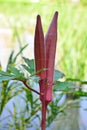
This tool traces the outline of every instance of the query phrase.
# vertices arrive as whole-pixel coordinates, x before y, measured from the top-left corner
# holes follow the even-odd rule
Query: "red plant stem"
[[[46,116],[47,104],[45,100],[45,95],[43,95],[42,98],[42,119],[41,126],[41,130],[45,130],[46,128]]]
[[[23,81],[24,85],[30,90],[38,94],[38,95],[42,95],[42,94],[28,86],[26,81]]]
[[[41,126],[42,130],[45,130],[46,128],[46,110],[47,106],[45,105],[45,101],[42,101],[42,119]]]
[[[46,116],[47,104],[45,100],[45,94],[46,93],[42,94],[28,86],[26,81],[23,81],[24,85],[30,90],[38,94],[39,96],[40,94],[42,98],[41,103],[42,101],[42,119],[41,126],[41,130],[45,130],[46,128]],[[45,91],[44,90],[44,92],[45,92]]]
[[[42,105],[42,117],[41,126],[41,130],[45,130],[46,128],[46,115],[47,105],[45,100],[46,90],[46,79],[42,80],[40,80],[39,85],[41,85],[42,89],[43,95],[40,96],[40,98]]]

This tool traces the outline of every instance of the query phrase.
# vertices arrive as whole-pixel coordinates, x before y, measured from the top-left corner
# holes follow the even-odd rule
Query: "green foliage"
[[[24,74],[18,69],[12,66],[15,66],[15,63],[18,57],[26,47],[26,44],[24,47],[20,49],[20,50],[16,55],[15,57],[14,55],[14,51],[12,51],[9,57],[7,66],[6,71],[6,72],[2,70],[2,66],[0,65],[1,66],[0,69],[1,67],[0,74],[0,84],[1,82],[0,87],[0,91],[1,89],[0,96],[0,113],[1,115],[5,106],[9,101],[11,99],[17,95],[21,92],[22,92],[22,90],[16,91],[14,91],[19,84],[17,81],[17,85],[15,81],[11,83],[10,84],[9,86],[9,81],[12,80],[21,79],[19,80],[24,80]],[[21,85],[22,87],[22,84]],[[16,87],[13,87],[14,86]]]
[[[13,103],[14,108],[14,112],[9,111],[10,115],[8,116],[12,118],[12,121],[10,121],[7,126],[4,127],[11,129],[23,129],[25,130],[26,128],[33,127],[32,121],[33,121],[37,118],[39,121],[39,125],[40,123],[40,117],[41,119],[39,112],[41,108],[41,104],[38,97],[34,96],[33,92],[30,91],[26,88],[25,88],[22,82],[26,80],[28,85],[32,88],[39,82],[39,77],[35,75],[39,72],[37,72],[35,73],[34,65],[34,61],[33,59],[31,60],[27,58],[23,57],[23,61],[24,61],[22,65],[19,66],[21,67],[16,67],[15,64],[17,58],[21,53],[24,49],[26,47],[22,47],[24,48],[22,49],[17,53],[15,57],[14,56],[14,51],[12,51],[11,55],[10,55],[8,64],[7,69],[6,71],[1,70],[0,73],[1,91],[0,94],[0,115],[1,115],[7,103],[13,98],[18,96],[24,101],[25,105],[24,109],[23,110],[20,106],[20,112],[18,112],[18,108],[16,103]],[[59,97],[54,101],[51,103],[48,109],[47,126],[51,126],[50,125],[60,111],[61,106],[58,106],[58,103],[61,98],[63,94],[61,93]],[[59,81],[57,81],[65,76],[62,72],[58,71],[60,70],[55,70],[54,75],[54,80],[56,83],[54,86],[54,91],[59,91],[60,88]],[[66,91],[66,89],[63,82],[61,85],[62,90]],[[44,67],[43,69],[39,71],[46,71],[46,69]],[[70,85],[67,82],[68,86]],[[28,114],[27,115],[27,116],[24,115]],[[23,81],[21,82],[19,81]],[[63,112],[63,109],[62,110]]]
[[[17,89],[18,86],[22,86],[23,85],[18,82],[14,82],[10,83],[10,86],[8,81],[3,81],[0,86],[0,91],[1,89],[0,95],[1,93],[0,98],[0,104],[1,102],[0,107],[0,115],[1,115],[4,109],[6,104],[14,97],[21,93],[22,91],[20,87]]]
[[[34,68],[34,61],[33,59],[31,60],[27,58],[23,57],[23,59],[24,63],[19,67],[15,67],[15,61],[13,67],[13,61],[12,63],[13,57],[13,52],[12,52],[10,57],[10,61],[7,68],[8,68],[6,72],[1,70],[0,73],[1,91],[0,94],[0,115],[1,115],[7,103],[13,98],[18,96],[23,100],[24,108],[23,107],[22,109],[20,105],[20,111],[18,113],[18,108],[16,102],[13,103],[14,108],[14,112],[9,111],[9,117],[11,117],[12,118],[10,122],[5,127],[5,128],[14,129],[22,129],[26,130],[28,128],[34,127],[34,125],[32,122],[37,118],[40,125],[40,121],[41,117],[39,113],[41,109],[41,104],[38,97],[37,97],[30,91],[21,83],[26,80],[28,85],[32,88],[39,82],[39,78],[36,74]],[[64,109],[72,103],[73,103],[73,99],[69,104],[68,102],[63,104],[59,106],[58,102],[60,101],[64,93],[73,93],[74,96],[77,97],[84,95],[86,96],[86,93],[79,91],[74,92],[75,87],[70,81],[70,79],[67,79],[67,81],[61,81],[59,80],[66,76],[61,72],[59,70],[55,70],[54,75],[54,94],[55,99],[50,104],[47,110],[47,126],[48,128],[51,124],[56,118],[59,112],[64,112]],[[56,95],[55,94],[56,91],[61,91],[61,93]],[[42,71],[46,71],[45,67],[43,70],[39,70]],[[6,117],[5,120],[8,119],[8,117]],[[22,69],[21,67],[22,65]],[[22,82],[20,82],[21,80]],[[32,83],[33,81],[33,85]],[[1,119],[0,121],[2,121]],[[37,127],[36,125],[35,127]],[[18,55],[17,56],[18,58]],[[26,115],[28,116],[25,116]]]
[[[14,112],[13,114],[10,110],[9,113],[11,114],[7,117],[5,119],[9,117],[13,118],[12,119],[4,128],[15,129],[25,129],[30,127],[34,125],[30,123],[33,121],[31,120],[35,120],[33,119],[38,118],[40,120],[39,118],[38,111],[41,109],[40,102],[38,102],[38,98],[34,97],[33,93],[26,88],[25,88],[22,82],[23,82],[25,80],[27,81],[27,85],[28,83],[30,87],[33,81],[33,83],[38,83],[39,79],[39,77],[35,76],[34,69],[34,60],[29,60],[28,58],[24,58],[23,56],[24,61],[24,65],[25,63],[29,68],[29,70],[27,70],[24,66],[20,67],[15,67],[15,64],[16,60],[20,54],[21,54],[24,49],[26,47],[22,47],[24,48],[22,49],[17,53],[15,57],[14,56],[14,52],[13,50],[9,58],[8,65],[6,71],[3,71],[1,68],[0,75],[0,108],[0,115],[1,115],[7,103],[13,98],[17,97],[19,95],[23,100],[25,104],[24,111],[23,109],[22,111],[20,107],[20,112],[18,114],[18,109],[15,103],[13,103],[14,108]],[[28,75],[26,77],[26,73],[27,71],[28,73]],[[27,115],[27,116],[24,115],[28,114]],[[23,70],[26,70],[26,72],[25,71]],[[0,122],[2,121],[1,119]],[[33,76],[32,74],[33,72]],[[21,82],[19,81],[23,81]],[[23,92],[23,96],[22,94]],[[2,126],[1,128],[3,128]]]
[[[10,71],[10,73],[8,72],[0,71],[0,82],[5,81],[6,81],[9,80],[7,81],[12,80],[25,80],[24,75],[24,73],[23,73],[19,70],[17,68],[13,67],[10,66],[8,70],[9,71]]]
[[[31,60],[27,58],[23,57],[24,61],[26,64],[27,65],[24,64],[22,65],[23,67],[28,73],[33,74],[35,73],[34,66],[34,60],[33,59]]]
[[[7,67],[7,70],[10,65],[13,66],[14,66],[18,57],[22,52],[28,45],[27,43],[25,46],[21,47],[19,52],[14,56],[14,50],[12,51],[9,57]]]
[[[60,108],[62,107],[58,105],[58,103],[61,99],[62,98],[62,94],[60,94],[56,96],[55,100],[52,101],[52,103],[50,103],[50,107],[48,107],[47,114],[47,126],[48,128],[51,124],[56,118],[58,114],[59,112],[60,114]],[[61,111],[62,113],[63,111],[64,110]]]
[[[58,70],[54,70],[54,81],[55,81],[64,77],[65,76],[64,73],[63,73]]]
[[[70,83],[66,81],[62,82],[61,81],[57,81],[55,85],[54,86],[54,91],[59,91],[68,92],[72,91],[70,92],[74,91],[75,87],[75,84]]]

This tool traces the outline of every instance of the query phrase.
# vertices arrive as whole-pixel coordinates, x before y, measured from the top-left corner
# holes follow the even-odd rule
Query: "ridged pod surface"
[[[45,89],[44,91],[45,88],[43,80],[44,81],[46,77],[46,71],[44,71],[44,68],[46,68],[45,51],[44,40],[44,36],[42,27],[41,20],[40,16],[38,14],[37,19],[35,31],[34,44],[34,48],[35,62],[35,66],[37,74],[40,78],[40,84],[39,82],[40,86],[40,93],[44,93]],[[40,97],[41,99],[41,96]]]
[[[47,82],[46,93],[46,101],[48,102],[52,101],[52,90],[53,86],[52,88],[53,84],[53,80],[54,72],[55,56],[56,50],[57,36],[57,24],[58,12],[55,12],[54,16],[52,20],[49,28],[47,33],[45,37],[45,42],[46,56],[46,69],[47,67],[46,75]]]

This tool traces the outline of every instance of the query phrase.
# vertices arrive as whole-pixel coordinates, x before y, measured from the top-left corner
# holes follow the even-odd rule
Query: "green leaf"
[[[20,70],[17,69],[17,68],[10,66],[9,65],[9,69],[11,70],[11,74],[12,73],[15,75],[19,75],[20,74]]]
[[[30,68],[26,65],[22,64],[21,66],[28,72],[30,71]]]
[[[25,46],[20,49],[20,50],[16,55],[13,60],[15,62],[17,58],[28,45],[27,43]]]
[[[11,80],[16,78],[16,76],[7,72],[1,71],[0,72],[0,82],[4,81]]]
[[[26,65],[22,65],[26,71],[28,71],[30,74],[34,74],[35,73],[34,66],[34,60],[32,58],[31,60],[27,58],[23,57],[24,61],[25,61]]]
[[[11,80],[16,78],[16,76],[7,72],[1,71],[0,72],[0,82],[7,80]]]
[[[13,64],[13,58],[14,50],[12,50],[11,54],[10,54],[7,66],[8,69],[8,65]]]
[[[7,71],[8,69],[8,67],[11,63],[11,65],[15,64],[15,62],[17,58],[28,45],[29,44],[26,45],[20,49],[20,50],[13,59],[14,51],[13,49],[11,53],[12,54],[10,54],[7,66]]]
[[[32,58],[31,60],[27,58],[23,57],[23,58],[25,62],[30,68],[34,69],[34,60]]]
[[[64,77],[65,76],[64,73],[63,73],[58,70],[54,70],[54,81]]]
[[[9,73],[4,71],[0,71],[0,75],[3,76],[3,75],[7,76],[11,75]]]
[[[29,59],[29,64],[30,68],[34,69],[34,60],[32,58],[30,61]]]
[[[9,76],[0,76],[0,82],[4,81],[11,80],[15,78],[15,77],[11,75]]]
[[[14,67],[10,66],[9,65],[9,69],[12,75],[13,74],[14,75],[16,79],[23,80],[25,79],[24,73],[22,72],[18,69]]]
[[[36,76],[32,76],[31,78],[34,82],[38,83],[40,79],[40,77],[35,75]]]
[[[34,69],[29,68],[28,66],[23,64],[22,66],[28,73],[33,74],[34,74]]]
[[[10,73],[2,71],[0,71],[0,83],[2,81],[14,79],[21,80],[25,80],[25,77],[23,72],[22,72],[18,69],[12,66],[10,66],[9,65],[8,70]]]
[[[75,88],[74,84],[67,82],[68,81],[63,82],[57,81],[58,82],[54,85],[54,89],[52,90],[57,91],[69,91],[74,89]]]

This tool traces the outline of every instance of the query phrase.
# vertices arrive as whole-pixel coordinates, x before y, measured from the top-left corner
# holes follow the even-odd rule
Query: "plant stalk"
[[[23,81],[24,85],[30,90],[34,92],[39,95],[40,95],[42,94],[37,91],[33,89],[27,85],[26,81]]]
[[[47,105],[45,100],[45,96],[43,96],[42,101],[42,119],[41,126],[41,130],[46,130],[46,115]]]

